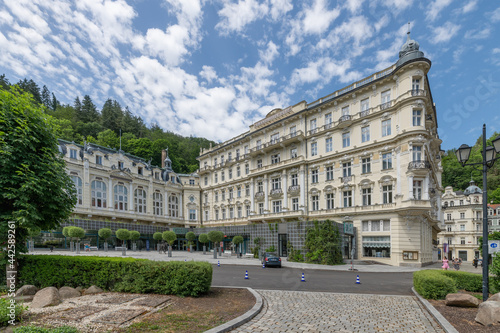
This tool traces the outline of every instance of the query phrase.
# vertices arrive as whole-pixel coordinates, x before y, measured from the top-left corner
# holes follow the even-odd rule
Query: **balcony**
[[[426,95],[425,90],[419,89],[413,89],[409,91],[412,97],[413,96],[424,96]]]
[[[259,167],[251,171],[252,175],[255,175],[268,172],[274,169],[278,169],[288,165],[291,165],[300,162],[304,160],[304,156],[301,155],[293,158],[282,160],[280,162]]]
[[[359,118],[362,118],[368,116],[370,112],[369,108],[368,110],[362,111],[359,113]]]
[[[298,219],[300,219],[304,216],[304,212],[302,210],[299,210],[295,211],[288,211],[274,212],[270,212],[266,214],[257,214],[252,216],[248,218],[248,220],[253,222],[264,221],[276,221],[283,222],[289,220],[287,219],[291,219],[295,221]]]
[[[288,194],[291,195],[298,195],[300,191],[300,186],[298,185],[293,185],[288,187]]]
[[[427,161],[413,161],[408,163],[408,170],[412,170],[427,169],[431,169],[431,166],[429,162]]]
[[[342,183],[345,184],[349,183],[353,181],[354,176],[350,175],[352,176],[349,176],[339,177]]]
[[[226,166],[230,166],[235,164],[236,162],[236,160],[231,158],[230,158],[227,160],[226,161],[224,165]]]
[[[257,201],[263,201],[265,197],[265,193],[263,192],[257,192],[257,194],[256,192],[254,196],[256,200]]]
[[[352,123],[352,116],[350,115],[344,115],[340,117],[338,121],[338,128],[344,128],[350,126]]]
[[[198,174],[200,175],[208,173],[211,171],[212,167],[207,165],[202,167],[198,170]]]
[[[380,104],[380,109],[383,110],[390,108],[392,105],[392,101],[388,101],[390,102],[387,102]]]
[[[270,196],[273,198],[279,198],[283,196],[283,192],[281,188],[275,188],[277,189],[272,189],[270,192]]]
[[[319,132],[319,129],[317,128],[313,128],[315,129],[312,129],[308,131],[308,135],[313,135]]]

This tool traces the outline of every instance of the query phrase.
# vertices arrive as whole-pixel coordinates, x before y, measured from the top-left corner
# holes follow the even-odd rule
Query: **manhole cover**
[[[120,325],[135,318],[140,315],[148,311],[144,309],[124,309],[122,310],[118,310],[102,316],[93,320],[93,322],[97,322],[101,323],[110,324]]]
[[[111,304],[120,304],[125,303],[134,299],[138,298],[140,296],[134,295],[116,295],[112,296],[106,297],[96,301],[96,303]]]
[[[130,304],[130,306],[139,306],[156,307],[170,300],[170,297],[164,296],[148,296],[148,297],[138,300]]]
[[[55,319],[78,320],[79,320],[85,317],[101,311],[107,309],[103,308],[90,306],[83,306],[85,307],[73,308],[59,312],[51,316],[50,318]]]

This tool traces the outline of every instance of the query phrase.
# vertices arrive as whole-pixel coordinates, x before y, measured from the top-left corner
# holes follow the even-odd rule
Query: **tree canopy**
[[[161,166],[161,151],[168,147],[173,170],[180,173],[191,173],[197,170],[199,166],[197,159],[201,147],[206,148],[217,143],[203,138],[189,137],[184,137],[172,132],[162,130],[156,123],[147,126],[141,117],[136,116],[128,107],[122,107],[116,100],[106,99],[100,111],[90,95],[86,95],[82,98],[76,96],[72,105],[66,104],[61,104],[47,86],[43,85],[42,90],[34,80],[23,79],[17,83],[19,87],[33,95],[34,102],[45,107],[46,113],[54,118],[51,121],[56,131],[58,138],[81,144],[85,141],[120,150],[120,132],[121,134],[121,149],[125,152],[148,160],[152,159],[152,165]],[[0,75],[0,86],[10,90],[11,85],[5,75]]]
[[[18,87],[13,87],[8,90],[0,89],[0,171],[0,237],[4,246],[7,239],[8,221],[14,221],[16,225],[16,251],[26,252],[25,241],[28,237],[28,229],[54,230],[69,217],[76,203],[76,197],[73,183],[65,169],[65,163],[58,151],[58,143],[54,126],[49,120],[43,109],[30,94],[20,91]]]

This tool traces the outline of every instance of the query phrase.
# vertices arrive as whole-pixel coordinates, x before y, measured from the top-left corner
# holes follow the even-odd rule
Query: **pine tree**
[[[1,74],[3,75],[0,75],[0,88],[3,89],[8,89],[10,87],[10,83],[8,79],[6,78],[5,74]]]
[[[91,122],[98,122],[100,117],[99,112],[98,112],[96,107],[92,101],[89,95],[85,95],[83,99],[81,109],[82,121],[90,123]]]
[[[42,100],[42,104],[46,106],[47,108],[52,109],[51,93],[50,92],[48,88],[47,88],[45,84],[42,89],[42,96],[41,94]]]
[[[77,96],[74,102],[74,107],[73,105],[75,117],[75,121],[79,121],[82,120],[82,106],[79,97]]]
[[[101,124],[105,129],[109,129],[118,134],[120,129],[123,112],[119,103],[115,100],[108,99],[104,104],[101,113]]]
[[[54,112],[60,104],[58,100],[56,98],[53,92],[52,94],[52,98],[51,107]]]
[[[42,99],[40,91],[40,89],[36,83],[31,79],[29,81],[25,78],[24,80],[18,82],[17,85],[24,91],[32,94],[34,98],[34,99],[38,104],[42,104]]]

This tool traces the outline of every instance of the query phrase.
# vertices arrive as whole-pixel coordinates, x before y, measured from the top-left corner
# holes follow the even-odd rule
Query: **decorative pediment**
[[[123,170],[115,170],[111,171],[110,176],[112,178],[119,179],[127,181],[132,181],[134,177],[132,175],[129,169],[125,169]]]
[[[311,188],[309,192],[311,195],[315,195],[320,193],[320,191],[316,188]]]
[[[358,185],[363,188],[367,188],[372,187],[375,182],[369,179],[363,179]]]
[[[336,190],[335,189],[333,186],[329,185],[325,187],[324,190],[325,193],[332,193]]]
[[[382,185],[389,185],[393,184],[396,180],[396,179],[389,175],[387,175],[383,177],[379,180],[379,183]]]

